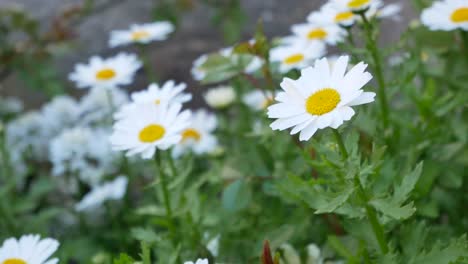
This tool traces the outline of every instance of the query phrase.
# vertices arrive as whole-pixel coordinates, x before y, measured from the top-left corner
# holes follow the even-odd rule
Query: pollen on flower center
[[[348,2],[348,7],[351,8],[359,8],[369,3],[371,1],[369,0],[352,0]]]
[[[151,143],[156,141],[160,139],[164,136],[166,131],[164,127],[158,124],[150,124],[141,130],[139,134],[139,140],[142,142],[147,143]]]
[[[96,73],[96,78],[99,80],[108,80],[114,78],[116,74],[114,70],[109,68],[104,68]]]
[[[313,115],[321,115],[325,114],[334,110],[340,101],[341,100],[340,95],[335,89],[331,88],[326,88],[316,92],[307,98],[306,103],[306,111]]]
[[[151,35],[147,32],[142,30],[143,31],[138,31],[132,32],[131,39],[132,37],[132,40],[136,41],[146,38],[147,38]]]
[[[456,23],[461,23],[468,22],[468,7],[463,7],[454,11],[451,16],[451,20]]]
[[[312,30],[307,34],[308,39],[323,39],[327,36],[327,32],[321,28],[316,29]]]
[[[184,142],[188,140],[192,139],[196,141],[199,141],[201,138],[201,134],[196,130],[191,128],[187,128],[189,129],[184,130],[182,134],[182,142]]]
[[[162,102],[161,101],[160,99],[156,99],[155,101],[154,99],[154,103],[158,105]]]
[[[27,264],[27,262],[21,259],[15,258],[9,258],[11,259],[7,259],[1,264]]]
[[[287,64],[295,64],[300,62],[304,60],[304,58],[305,58],[303,54],[297,53],[298,54],[294,54],[290,56],[285,59],[284,58],[284,63]]]
[[[354,16],[352,12],[340,12],[342,13],[338,13],[335,17],[335,22],[339,22],[350,19]]]

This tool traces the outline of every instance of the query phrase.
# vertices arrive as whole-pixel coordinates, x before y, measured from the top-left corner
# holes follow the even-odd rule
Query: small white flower
[[[292,26],[292,32],[302,39],[307,42],[324,42],[330,45],[335,45],[343,40],[344,36],[346,35],[346,31],[341,28],[340,26],[333,24],[324,25],[311,23],[306,23],[302,24],[297,24]]]
[[[450,31],[458,29],[468,30],[468,0],[445,0],[443,1],[437,1],[430,7],[422,11],[421,19],[422,23],[427,26],[431,30],[439,30]]]
[[[130,84],[133,80],[134,75],[138,69],[143,65],[134,54],[120,53],[118,55],[106,59],[96,56],[91,57],[88,64],[77,64],[73,72],[69,75],[69,79],[75,82],[78,88],[96,87],[105,88],[112,88]]]
[[[43,124],[43,117],[39,112],[33,111],[35,112],[28,112],[20,116],[7,124],[6,133],[7,140],[9,149],[11,149],[11,155],[14,155],[19,160],[22,155],[27,151],[35,158],[42,160],[47,158],[42,154],[47,151],[47,147],[50,135],[46,134],[47,130],[44,129]]]
[[[353,67],[350,71],[346,73],[348,65],[349,57],[343,56],[338,59],[332,70],[327,58],[317,60],[314,67],[309,67],[301,71],[301,76],[297,81],[285,77],[281,85],[284,92],[278,93],[275,99],[278,103],[273,105],[268,108],[268,117],[278,119],[269,126],[274,130],[284,130],[293,127],[291,134],[300,133],[299,139],[303,141],[311,138],[318,129],[323,129],[327,127],[337,128],[345,121],[350,120],[355,113],[351,106],[359,105],[369,103],[374,101],[375,93],[371,92],[364,92],[361,88],[372,79],[371,73],[365,72],[367,65],[362,62]]]
[[[203,68],[202,70],[202,65],[207,61],[208,57],[208,55],[207,54],[203,54],[194,61],[192,66],[191,73],[194,79],[198,81],[199,81],[205,78],[206,74],[206,72]]]
[[[0,263],[7,264],[54,264],[58,263],[58,258],[49,259],[59,246],[59,242],[55,239],[47,238],[41,239],[39,235],[24,235],[18,240],[15,238],[9,238],[4,241],[0,249]]]
[[[208,259],[197,259],[196,262],[191,261],[187,261],[183,263],[185,264],[209,264]]]
[[[75,99],[69,96],[63,95],[55,97],[41,109],[41,113],[43,118],[43,128],[50,131],[46,134],[55,134],[59,133],[62,129],[74,125],[78,118],[79,113],[79,109],[78,104]]]
[[[254,90],[255,91],[251,91],[243,96],[243,102],[251,108],[256,111],[258,111],[266,109],[273,101],[274,97],[272,92],[268,91]]]
[[[96,87],[91,89],[88,93],[83,96],[79,104],[80,120],[79,119],[80,124],[85,125],[99,125],[109,120],[109,118],[113,109],[117,109],[126,103],[128,103],[128,97],[127,93],[120,88],[116,88],[108,90]]]
[[[130,26],[130,29],[126,30],[116,30],[112,31],[109,42],[109,46],[112,47],[134,43],[138,43],[145,44],[149,43],[153,41],[161,41],[167,39],[168,35],[174,31],[174,27],[171,23],[164,21],[157,22],[142,24],[135,24]]]
[[[215,115],[207,112],[207,111],[202,109],[193,112],[192,114],[191,121],[189,127],[182,131],[182,138],[180,142],[174,146],[173,153],[174,157],[178,157],[184,153],[191,151],[198,155],[211,152],[217,147],[218,143],[217,138],[213,135],[213,131],[217,128],[217,120]]]
[[[315,41],[308,44],[303,41],[296,38],[289,38],[283,43],[287,43],[287,45],[284,45],[273,48],[270,52],[270,58],[272,62],[279,62],[280,64],[279,69],[281,73],[285,73],[293,69],[301,69],[306,67],[310,65],[314,59],[320,58],[324,55],[325,51],[325,45],[321,42]]]
[[[315,244],[309,244],[306,249],[307,253],[307,264],[322,264],[324,260],[322,256],[321,255],[321,251],[319,247]]]
[[[206,247],[210,252],[213,256],[217,257],[219,254],[219,245],[221,236],[218,234],[210,240],[208,242],[206,246]]]
[[[350,10],[351,11],[362,11],[367,9],[376,1],[381,1],[379,0],[331,0],[330,3],[334,5],[346,8]]]
[[[309,22],[318,25],[330,25],[330,24],[334,25],[349,26],[353,25],[355,21],[357,16],[348,8],[344,6],[339,5],[335,5],[329,2],[321,7],[320,11],[315,11],[310,14],[307,19]]]
[[[87,127],[77,127],[70,129],[66,129],[58,136],[51,141],[49,151],[50,160],[53,166],[52,171],[53,175],[58,176],[68,173],[72,175],[76,174],[83,181],[91,185],[96,185],[104,175],[112,173],[115,169],[113,164],[117,157],[111,150],[108,140],[109,132],[102,129],[93,130]]]
[[[236,94],[234,90],[231,86],[217,86],[219,87],[212,88],[205,93],[204,98],[206,102],[210,107],[218,109],[227,107],[228,106],[233,103],[236,97]]]
[[[157,148],[164,150],[174,145],[180,141],[182,137],[181,132],[189,126],[190,111],[184,111],[180,113],[182,106],[176,103],[170,104],[138,103],[114,124],[114,130],[110,139],[113,149],[117,151],[127,151],[127,156],[131,156],[140,153],[143,159],[148,159],[154,156]]]
[[[122,108],[116,115],[117,118],[124,116],[127,111],[131,111],[131,108],[134,108],[136,104],[141,103],[167,104],[172,103],[177,103],[182,104],[187,102],[192,99],[192,95],[188,93],[182,93],[187,88],[185,83],[176,84],[173,80],[169,80],[164,83],[161,87],[157,84],[153,83],[149,85],[148,89],[132,93],[131,96],[133,103],[123,106]]]
[[[122,199],[126,192],[128,181],[127,177],[123,176],[119,176],[114,180],[95,187],[87,194],[83,198],[80,202],[76,204],[75,209],[78,211],[87,211],[95,209],[100,206],[106,201],[111,200],[118,200]]]

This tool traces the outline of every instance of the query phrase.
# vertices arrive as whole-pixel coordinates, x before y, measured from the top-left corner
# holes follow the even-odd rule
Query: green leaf
[[[413,202],[410,203],[403,206],[390,199],[376,199],[369,202],[372,206],[385,215],[394,219],[401,220],[407,219],[408,218],[413,215],[416,210],[413,205]]]
[[[395,186],[394,196],[394,200],[397,202],[402,203],[408,198],[410,194],[413,190],[421,175],[422,170],[423,166],[423,162],[420,162],[413,171],[405,176],[399,186]]]
[[[224,190],[222,198],[222,205],[225,210],[232,213],[239,211],[247,207],[250,201],[251,196],[251,192],[249,187],[244,179],[238,179],[232,183]]]
[[[334,212],[337,208],[343,205],[349,198],[353,193],[355,189],[353,186],[349,185],[348,184],[347,188],[335,193],[329,192],[317,192],[316,194],[322,197],[318,197],[317,201],[318,201],[315,206],[316,212],[315,210],[315,214],[328,213]],[[322,200],[319,198],[323,197],[324,199]]]
[[[124,253],[120,253],[119,257],[113,260],[113,264],[133,264],[135,261],[128,255]]]
[[[459,238],[451,240],[448,244],[446,243],[438,242],[432,249],[427,252],[423,252],[419,255],[412,258],[409,262],[409,264],[432,264],[467,263],[466,260],[463,262],[458,262],[462,258],[468,258],[468,242],[465,235]]]
[[[157,241],[159,239],[155,232],[149,229],[145,229],[140,227],[136,228],[131,229],[131,233],[133,237],[134,237],[138,240],[149,243],[153,243]]]

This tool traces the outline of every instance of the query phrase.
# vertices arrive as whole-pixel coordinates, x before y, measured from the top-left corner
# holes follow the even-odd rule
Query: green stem
[[[468,62],[468,31],[460,30],[461,40],[462,38],[463,43],[463,47],[465,54],[466,60],[467,58],[467,64]]]
[[[347,33],[347,38],[350,45],[354,47],[356,46],[355,43],[354,38],[352,32],[352,28],[351,26],[348,26],[344,27]]]
[[[3,183],[6,189],[0,203],[0,214],[5,223],[7,230],[11,230],[11,232],[16,232],[16,226],[14,217],[10,209],[8,201],[14,201],[10,195],[14,195],[16,184],[15,180],[11,166],[9,154],[7,150],[6,141],[6,132],[4,127],[2,123],[0,123],[0,149],[1,163]]]
[[[369,199],[357,175],[356,175],[354,179],[355,185],[357,189],[358,194],[360,198],[365,204],[366,213],[371,225],[372,229],[377,240],[380,248],[383,254],[389,253],[388,244],[385,235],[384,230],[378,219],[375,211],[369,204]]]
[[[151,62],[149,53],[145,45],[141,44],[143,45],[138,45],[140,58],[143,63],[143,68],[145,72],[148,82],[152,83],[153,82],[157,82],[157,77],[155,71]]]
[[[173,221],[172,210],[169,194],[168,188],[168,184],[166,175],[162,166],[161,157],[160,158],[161,153],[156,153],[155,158],[156,166],[158,167],[159,171],[159,176],[160,176],[163,195],[164,204],[166,212],[166,216],[168,224],[170,234],[174,244],[175,247],[177,243],[176,237],[175,226]]]
[[[389,120],[389,116],[388,103],[385,86],[385,81],[382,66],[382,60],[381,55],[378,49],[377,40],[373,36],[373,26],[367,18],[364,12],[359,13],[363,21],[364,26],[366,33],[366,38],[367,46],[371,53],[372,58],[374,63],[375,72],[378,84],[378,88],[379,92],[378,96],[377,96],[380,101],[381,112],[383,124],[385,130],[388,126]]]
[[[332,129],[333,133],[339,147],[341,155],[342,155],[343,160],[346,160],[348,157],[349,156],[342,138],[340,133],[339,133],[337,129]]]

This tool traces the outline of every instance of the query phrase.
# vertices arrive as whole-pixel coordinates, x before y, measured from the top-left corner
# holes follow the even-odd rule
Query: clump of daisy
[[[94,126],[99,126],[108,121],[111,108],[112,109],[116,109],[129,102],[128,94],[122,89],[117,87],[110,90],[103,89],[96,87],[88,91],[82,98],[79,103],[80,121],[79,119],[80,124],[85,126],[89,125]]]
[[[181,132],[189,126],[190,112],[186,110],[181,112],[182,105],[177,103],[167,104],[156,104],[152,103],[138,103],[122,116],[120,116],[114,125],[114,130],[110,138],[113,150],[120,151],[127,151],[126,156],[131,156],[139,153],[143,159],[149,159],[153,157],[157,149],[165,150],[179,142],[182,138]]]
[[[134,54],[120,53],[113,57],[104,59],[100,57],[96,56],[91,57],[88,64],[77,64],[73,72],[69,75],[69,79],[75,82],[78,88],[88,88],[92,87],[107,88],[113,88],[132,83],[134,75],[138,69],[143,65]]]
[[[15,238],[9,238],[5,240],[0,248],[0,263],[5,264],[27,264],[31,263],[36,264],[54,264],[58,263],[58,259],[56,258],[49,259],[59,247],[59,243],[57,240],[50,238],[41,239],[39,235],[23,235],[19,240]]]
[[[303,141],[308,140],[313,136],[318,129],[323,129],[327,127],[337,128],[345,122],[351,119],[355,113],[351,106],[359,105],[369,103],[374,101],[375,93],[371,92],[364,92],[361,88],[372,79],[371,73],[365,72],[367,65],[362,62],[359,63],[346,73],[349,57],[343,56],[337,60],[332,70],[327,58],[317,60],[314,66],[301,70],[301,77],[297,80],[285,78],[281,84],[283,91],[278,93],[275,100],[279,102],[273,105],[268,108],[268,117],[278,119],[270,125],[273,130],[284,130],[289,128],[293,128],[291,134],[300,133],[299,139]]]
[[[185,264],[209,264],[208,259],[198,259],[195,262],[191,261],[187,261],[183,263]]]
[[[155,83],[150,84],[146,90],[135,92],[131,94],[131,98],[133,103],[123,106],[120,111],[116,115],[117,117],[125,115],[125,112],[130,111],[136,104],[141,103],[166,104],[173,103],[184,104],[192,99],[192,94],[182,92],[186,89],[187,85],[184,83],[177,84],[172,80],[167,81],[161,86]]]
[[[164,21],[149,23],[141,24],[135,24],[131,25],[129,29],[125,30],[116,30],[112,31],[109,42],[109,46],[113,47],[130,44],[132,43],[147,44],[153,41],[159,41],[166,40],[170,34],[174,31],[174,26],[170,22]]]
[[[217,120],[215,115],[206,111],[202,109],[193,112],[191,119],[190,124],[187,128],[182,131],[182,138],[180,142],[176,144],[173,150],[173,156],[178,157],[181,155],[190,151],[198,155],[212,152],[218,145],[217,138],[213,134],[213,133],[217,126]]]
[[[115,180],[108,182],[102,184],[94,187],[88,194],[86,194],[80,202],[76,204],[75,209],[78,211],[88,211],[93,210],[97,208],[109,200],[118,200],[122,199],[126,192],[128,181],[127,177],[123,176],[118,176]]]
[[[211,107],[217,109],[221,109],[226,107],[230,105],[234,102],[236,98],[236,94],[234,90],[231,86],[227,86],[224,85],[209,89],[204,95],[204,98],[207,104]]]
[[[438,1],[434,2],[432,6],[422,11],[421,19],[422,23],[426,26],[431,30],[439,30],[450,31],[458,29],[464,30],[468,30],[468,2],[465,0],[446,0],[442,1]]]
[[[255,90],[249,92],[243,96],[242,101],[253,110],[258,111],[266,109],[273,101],[274,100],[274,96],[272,92],[268,91]]]
[[[270,54],[270,61],[279,63],[279,71],[282,73],[286,73],[293,69],[301,69],[306,67],[310,65],[314,59],[322,57],[325,53],[325,45],[321,42],[316,41],[310,43],[306,43],[302,40],[297,38],[288,38],[284,43],[286,44],[271,49]]]

